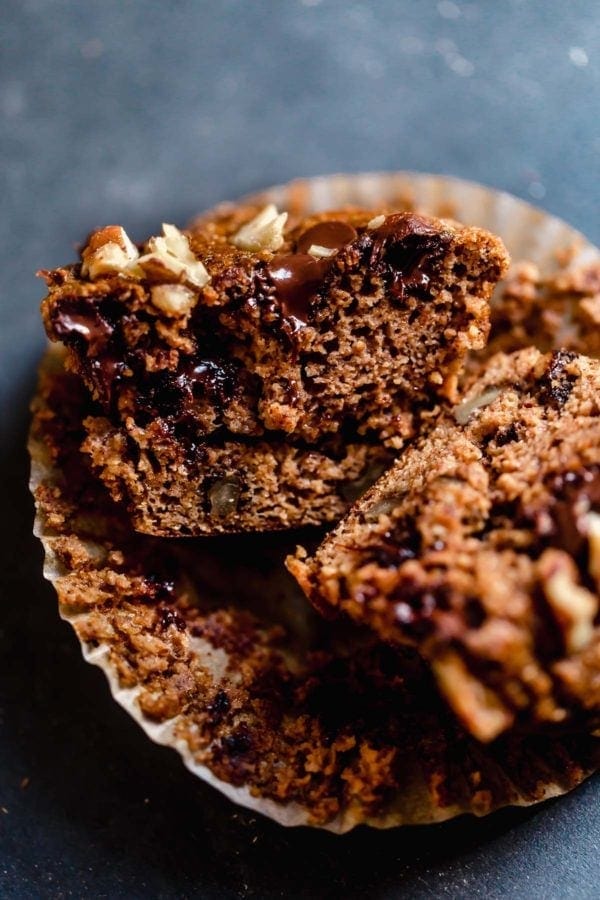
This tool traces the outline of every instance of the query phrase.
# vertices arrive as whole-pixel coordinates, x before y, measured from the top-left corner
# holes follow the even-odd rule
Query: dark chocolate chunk
[[[212,701],[207,706],[207,710],[215,717],[220,717],[230,711],[231,703],[227,694],[224,690],[219,690]]]
[[[222,746],[228,755],[235,756],[243,755],[251,749],[252,743],[250,734],[246,726],[243,723],[236,731],[222,738]]]
[[[355,229],[347,223],[334,220],[328,220],[314,225],[301,235],[297,243],[297,252],[306,255],[312,246],[318,246],[333,250],[336,250],[356,239],[357,233]]]
[[[444,234],[436,230],[420,217],[415,215],[397,214],[388,216],[379,228],[367,233],[371,241],[370,262],[372,266],[385,265],[391,276],[391,292],[401,300],[407,288],[415,290],[424,289],[429,286],[434,263],[443,253],[448,241]]]
[[[303,325],[308,322],[309,304],[310,300],[318,288],[328,270],[330,263],[329,258],[317,259],[308,254],[298,253],[276,257],[269,266],[269,274],[275,285],[278,298],[285,316],[293,318]]]
[[[558,410],[567,402],[576,380],[576,376],[566,371],[567,366],[576,358],[576,353],[564,350],[557,350],[552,355],[547,371],[540,381],[540,401],[553,407]]]
[[[112,335],[114,330],[113,325],[101,314],[97,304],[88,298],[81,298],[72,303],[66,304],[55,312],[53,319],[53,324],[56,334],[67,343],[85,344],[87,355],[94,356],[103,351]]]

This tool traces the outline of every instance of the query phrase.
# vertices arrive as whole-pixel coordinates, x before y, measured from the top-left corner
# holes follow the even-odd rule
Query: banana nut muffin
[[[598,627],[600,573],[600,362],[564,350],[544,355],[534,348],[494,356],[453,413],[443,412],[430,429],[357,504],[310,558],[301,547],[287,565],[315,605],[325,613],[345,612],[371,626],[383,639],[415,645],[431,666],[441,690],[469,731],[485,742],[512,727],[529,728],[595,718],[600,704],[600,634]]]
[[[382,446],[397,450],[413,432],[416,407],[432,405],[441,397],[455,401],[457,380],[467,351],[483,347],[489,328],[489,295],[508,264],[502,241],[484,231],[409,213],[389,214],[359,210],[325,213],[302,220],[286,230],[286,213],[243,206],[204,219],[187,235],[168,225],[162,237],[151,238],[140,253],[120,226],[110,226],[92,234],[78,264],[42,273],[50,288],[41,308],[49,337],[68,346],[70,368],[82,377],[99,407],[86,422],[88,437],[83,445],[115,498],[127,501],[136,529],[159,535],[194,534],[284,527],[336,520],[347,506],[346,486],[356,493],[385,459]]]
[[[313,824],[343,831],[363,821],[379,827],[437,821],[468,811],[481,816],[509,803],[534,803],[572,788],[600,764],[600,739],[585,731],[538,734],[508,733],[488,746],[467,735],[440,695],[428,668],[412,648],[387,646],[365,630],[327,622],[312,612],[280,563],[298,536],[285,533],[229,535],[208,540],[166,540],[133,532],[122,504],[116,504],[90,470],[90,458],[80,452],[82,414],[89,401],[78,378],[64,371],[53,353],[44,360],[31,429],[32,483],[37,509],[36,530],[46,549],[45,573],[57,588],[61,614],[75,628],[87,661],[100,665],[109,676],[113,694],[152,738],[177,749],[193,772],[238,801],[287,824]]]

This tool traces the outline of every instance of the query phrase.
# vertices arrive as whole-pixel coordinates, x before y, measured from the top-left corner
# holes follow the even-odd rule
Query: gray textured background
[[[593,897],[599,894],[597,779],[563,800],[528,812],[511,811],[486,819],[382,834],[360,831],[340,840],[315,832],[288,832],[236,809],[183,771],[175,755],[151,745],[110,699],[101,674],[85,666],[69,629],[57,621],[54,597],[40,577],[40,552],[32,538],[23,447],[35,365],[44,342],[37,307],[43,289],[32,273],[73,258],[75,245],[94,225],[120,221],[140,240],[165,219],[182,223],[205,205],[292,177],[326,172],[408,168],[459,175],[512,191],[559,214],[599,243],[600,125],[600,5],[593,0],[356,2],[339,0],[234,0],[151,2],[24,0],[0,4],[0,428],[2,435],[2,613],[0,645],[0,896],[4,897],[396,897]]]

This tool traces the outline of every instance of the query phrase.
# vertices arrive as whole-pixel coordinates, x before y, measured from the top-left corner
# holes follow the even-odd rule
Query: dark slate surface
[[[37,310],[42,289],[32,272],[72,258],[74,244],[96,224],[118,221],[141,239],[163,220],[182,222],[207,204],[292,177],[326,172],[408,168],[466,176],[532,198],[599,241],[598,200],[600,145],[600,6],[588,0],[529,2],[354,2],[350,0],[165,2],[15,0],[1,5],[0,152],[0,343],[2,466],[2,614],[0,642],[0,896],[19,897],[388,898],[402,896],[577,898],[599,896],[598,779],[557,803],[439,827],[378,833],[360,830],[342,839],[306,830],[286,831],[237,809],[186,773],[173,753],[152,745],[110,700],[102,675],[84,664],[70,629],[58,621],[52,591],[41,581],[41,551],[30,535],[32,511],[25,484],[28,471],[23,449],[35,364],[44,343]]]

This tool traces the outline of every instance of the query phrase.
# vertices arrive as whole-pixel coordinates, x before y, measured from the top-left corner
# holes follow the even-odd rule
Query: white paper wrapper
[[[578,783],[596,767],[596,741],[586,738],[581,743],[551,739],[506,750],[479,747],[468,737],[460,735],[466,760],[450,761],[451,745],[439,765],[444,791],[439,786],[434,768],[425,766],[406,729],[406,742],[398,740],[403,778],[384,803],[370,803],[340,788],[340,801],[329,818],[301,799],[275,800],[276,790],[258,790],[214,764],[214,747],[225,738],[216,733],[212,746],[196,744],[198,705],[202,706],[202,691],[212,697],[222,688],[235,693],[246,658],[227,650],[227,641],[215,641],[190,627],[175,627],[182,621],[167,611],[165,632],[157,637],[154,619],[142,623],[135,639],[125,632],[137,615],[128,598],[119,593],[120,552],[129,553],[129,537],[98,508],[81,499],[81,509],[68,508],[73,496],[62,460],[49,454],[45,424],[60,414],[42,390],[33,404],[37,414],[30,443],[32,462],[31,486],[38,509],[35,530],[46,548],[45,576],[58,588],[61,615],[70,621],[79,636],[85,660],[104,669],[113,695],[154,741],[177,748],[189,770],[236,802],[286,825],[316,824],[339,834],[362,822],[378,827],[440,821],[466,811],[481,815],[507,804],[524,805],[558,795]],[[391,207],[409,202],[426,214],[447,216],[492,230],[503,238],[514,260],[530,259],[547,275],[553,270],[557,252],[575,247],[571,260],[574,266],[600,257],[599,251],[568,225],[511,196],[456,179],[412,173],[326,176],[276,187],[250,198],[257,202],[270,201],[297,214],[352,205]],[[213,613],[239,606],[258,618],[257,646],[244,651],[256,662],[256,652],[266,653],[264,667],[276,670],[275,655],[282,660],[289,678],[301,680],[308,649],[322,648],[321,626],[282,569],[283,550],[268,559],[270,537],[265,538],[266,562],[260,546],[239,565],[213,553],[211,542],[166,542],[138,536],[133,539],[146,560],[166,554],[177,561],[179,583],[185,585],[182,615],[196,604],[204,624]],[[174,715],[149,713],[160,682],[154,670],[142,676],[163,654],[178,667]],[[330,652],[342,659],[364,651],[362,636],[325,637]],[[97,584],[92,580],[98,568],[108,571],[114,566],[114,584],[103,607],[94,600]],[[45,373],[62,369],[62,355],[52,350],[45,362]],[[285,635],[276,648],[263,636],[275,625],[284,627]],[[194,703],[182,702],[182,684],[188,672]],[[67,511],[57,513],[52,504],[65,500]],[[531,770],[525,788],[520,776],[522,768]],[[237,641],[239,626],[235,621],[228,626]],[[430,741],[439,740],[434,729]]]

